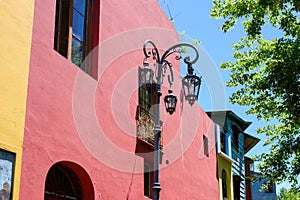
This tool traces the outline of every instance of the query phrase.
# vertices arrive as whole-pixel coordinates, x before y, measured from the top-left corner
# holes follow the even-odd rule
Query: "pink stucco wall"
[[[100,44],[95,46],[94,55],[98,56],[97,74],[94,78],[88,75],[59,54],[53,49],[55,12],[55,0],[36,0],[35,5],[28,92],[21,180],[20,199],[43,200],[46,175],[50,167],[57,162],[66,161],[76,163],[84,169],[90,177],[94,188],[95,199],[131,199],[135,200],[146,199],[143,194],[143,174],[139,173],[143,168],[143,159],[134,154],[136,141],[135,134],[135,111],[137,104],[137,66],[142,64],[143,58],[142,48],[143,42],[147,39],[153,40],[162,50],[178,41],[175,30],[159,6],[156,0],[100,0],[99,33],[97,33]],[[172,116],[167,116],[162,105],[164,155],[162,160],[161,181],[161,199],[195,199],[208,200],[219,199],[217,176],[217,162],[214,143],[214,125],[198,105],[191,107],[185,103],[177,106],[178,111]],[[209,138],[209,148],[210,152],[207,157],[203,152],[203,134]],[[176,84],[173,89],[179,97],[180,87]],[[175,73],[175,81],[179,82],[179,73]],[[179,72],[179,65],[174,68]],[[168,86],[164,85],[164,93]]]

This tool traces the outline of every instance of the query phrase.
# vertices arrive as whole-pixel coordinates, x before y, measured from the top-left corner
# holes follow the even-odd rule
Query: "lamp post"
[[[155,136],[154,149],[154,174],[153,195],[153,200],[159,200],[159,193],[161,189],[159,178],[159,165],[161,153],[160,145],[161,137],[160,109],[160,98],[162,94],[161,89],[162,79],[168,68],[170,72],[170,75],[168,75],[168,79],[170,86],[168,93],[169,94],[165,96],[164,100],[167,112],[170,114],[174,113],[176,108],[177,98],[173,93],[171,87],[174,81],[173,75],[172,64],[168,59],[169,56],[173,54],[177,54],[175,57],[176,61],[182,59],[181,54],[183,47],[188,47],[192,49],[196,54],[195,58],[191,61],[189,57],[184,57],[184,61],[188,66],[188,73],[182,80],[183,89],[185,98],[189,103],[192,106],[194,102],[198,99],[199,91],[201,82],[201,78],[193,74],[193,70],[192,65],[199,59],[199,54],[197,50],[193,45],[186,43],[179,43],[172,46],[165,51],[161,57],[157,48],[155,44],[150,40],[148,40],[144,43],[143,50],[145,57],[143,67],[140,71],[139,77],[140,75],[141,84],[145,85],[152,84],[154,77],[156,78],[156,85],[157,85],[155,93],[156,98],[155,111],[155,123],[153,131]],[[150,57],[154,60],[157,72],[155,75],[147,62]]]

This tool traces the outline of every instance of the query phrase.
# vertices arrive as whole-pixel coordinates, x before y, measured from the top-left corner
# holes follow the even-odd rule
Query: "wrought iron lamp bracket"
[[[144,61],[145,60],[149,59],[147,58],[152,58],[156,63],[155,62],[156,68],[156,79],[162,83],[168,68],[170,73],[168,76],[168,81],[170,85],[170,89],[173,84],[174,80],[174,75],[171,62],[168,61],[168,57],[173,54],[177,54],[175,57],[176,60],[180,60],[182,58],[181,54],[184,47],[191,48],[195,53],[195,58],[191,60],[190,61],[190,57],[184,57],[184,62],[189,65],[188,66],[188,72],[192,74],[193,74],[193,70],[192,65],[193,64],[198,60],[199,56],[198,50],[192,45],[188,43],[179,43],[172,46],[166,50],[163,54],[161,58],[158,50],[156,46],[151,40],[148,40],[144,43],[143,50],[145,57]],[[157,70],[157,67],[161,67],[162,68]],[[149,49],[150,47],[150,50],[146,50]]]

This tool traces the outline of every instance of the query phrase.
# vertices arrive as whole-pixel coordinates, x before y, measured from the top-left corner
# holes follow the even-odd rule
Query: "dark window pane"
[[[72,28],[73,32],[72,32],[76,37],[82,41],[84,40],[85,21],[84,17],[81,15],[75,10],[73,10],[73,19]]]
[[[86,7],[86,0],[74,0],[74,8],[78,10],[82,15],[85,15]]]
[[[59,53],[65,57],[67,57],[68,47],[69,27],[69,18],[70,2],[67,0],[57,0],[56,14],[55,31],[55,41],[54,49],[58,51]]]
[[[74,37],[72,39],[72,51],[71,60],[75,65],[80,66],[81,66],[81,65],[83,61],[83,54],[84,56],[83,50],[84,48],[83,43],[82,43]]]
[[[148,163],[146,162],[144,162],[144,195],[150,197],[150,192],[151,188],[150,181],[150,167]]]
[[[208,136],[207,138],[204,134],[203,137],[204,154],[208,157],[209,157],[208,141]]]
[[[44,196],[44,200],[60,200],[65,199],[63,200],[72,199],[83,199],[82,189],[81,187],[81,183],[75,172],[66,166],[63,165],[59,163],[53,165],[49,170],[46,178]]]
[[[233,143],[237,148],[239,151],[239,147],[238,149],[239,145],[238,147],[239,141],[238,142],[239,137],[238,139],[239,133],[236,127],[234,126],[232,126],[233,138]]]
[[[59,26],[60,10],[60,0],[57,0],[56,3],[56,8],[55,23],[55,29],[54,44],[54,48],[57,52],[58,50],[58,37],[59,29],[58,25]]]
[[[222,186],[223,200],[226,199],[227,199],[227,185],[226,174],[225,170],[222,170]]]
[[[226,154],[226,137],[224,133],[222,131],[221,133],[221,151]]]

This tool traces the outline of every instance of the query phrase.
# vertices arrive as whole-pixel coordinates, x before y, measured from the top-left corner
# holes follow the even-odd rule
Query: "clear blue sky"
[[[232,56],[233,52],[232,45],[245,35],[241,26],[242,25],[237,25],[234,29],[225,34],[219,30],[219,28],[223,21],[210,18],[210,10],[212,6],[212,0],[208,1],[192,0],[158,0],[158,1],[170,19],[172,17],[174,21],[174,25],[178,32],[184,31],[187,36],[197,39],[201,41],[201,47],[203,47],[209,55],[211,59],[215,64],[220,74],[225,89],[226,97],[226,109],[231,110],[245,120],[253,123],[246,131],[248,133],[260,138],[261,140],[253,149],[248,152],[247,156],[251,157],[264,151],[268,151],[268,147],[263,147],[263,141],[265,137],[261,135],[257,135],[256,130],[259,127],[266,125],[269,122],[258,121],[254,115],[247,115],[245,112],[248,108],[229,104],[228,98],[235,89],[225,87],[225,83],[229,78],[229,72],[223,70],[219,67],[222,62],[233,60]],[[201,90],[199,103],[204,110],[212,110],[211,106],[208,100],[209,98],[209,93],[204,84],[201,89]],[[268,37],[272,37],[273,31],[269,31],[272,29],[267,29],[263,34]],[[277,193],[282,186],[288,187],[285,184],[277,186]]]

